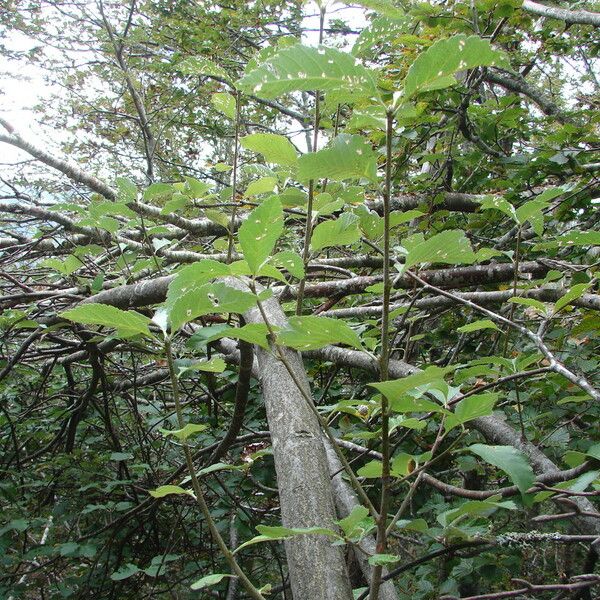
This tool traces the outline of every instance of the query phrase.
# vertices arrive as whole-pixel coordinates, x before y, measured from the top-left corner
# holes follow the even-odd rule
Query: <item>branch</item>
[[[592,25],[596,27],[600,27],[600,14],[583,10],[568,10],[556,7],[548,6],[529,0],[524,0],[522,7],[525,11],[541,16],[545,18],[550,18],[564,21],[570,24],[581,24]]]

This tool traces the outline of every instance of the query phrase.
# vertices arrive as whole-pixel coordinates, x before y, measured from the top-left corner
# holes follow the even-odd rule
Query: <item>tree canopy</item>
[[[596,2],[546,4],[525,0],[315,2],[135,0],[8,0],[0,10],[0,53],[14,82],[33,73],[46,85],[35,108],[16,116],[0,95],[0,398],[0,596],[7,598],[281,598],[285,600],[567,598],[593,599],[599,592],[600,491],[598,225],[600,8]]]

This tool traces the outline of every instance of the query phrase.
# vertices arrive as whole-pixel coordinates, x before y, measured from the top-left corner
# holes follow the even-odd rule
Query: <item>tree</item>
[[[2,591],[6,597],[277,597],[347,599],[559,597],[592,598],[597,586],[599,439],[593,427],[598,416],[598,222],[597,12],[511,0],[439,3],[362,2],[348,14],[361,28],[337,18],[337,5],[106,1],[10,3],[1,14],[4,58],[44,74],[55,93],[53,101],[38,108],[36,130],[53,132],[49,143],[20,132],[7,113],[0,115],[0,143],[20,155],[2,175],[0,429],[2,439]],[[313,39],[302,39],[308,13],[319,23]],[[31,41],[26,52],[13,49],[19,35]]]

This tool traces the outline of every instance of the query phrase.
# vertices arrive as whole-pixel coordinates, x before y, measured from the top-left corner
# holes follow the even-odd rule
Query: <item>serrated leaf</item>
[[[212,61],[200,56],[195,56],[193,57],[189,57],[180,62],[178,65],[179,70],[185,74],[192,75],[199,75],[215,77],[229,81],[228,73],[221,67]]]
[[[448,230],[435,235],[427,240],[419,242],[412,239],[407,239],[403,240],[403,244],[408,251],[405,262],[405,268],[407,269],[415,265],[424,263],[441,264],[471,264],[475,262],[476,258],[469,241],[462,230]]]
[[[356,56],[363,56],[373,58],[379,48],[383,45],[393,44],[405,29],[410,21],[404,18],[400,19],[396,18],[394,19],[384,16],[373,19],[370,25],[362,30],[352,49],[352,54]]]
[[[209,425],[188,423],[182,429],[172,430],[160,429],[160,432],[167,437],[172,436],[182,441],[187,440],[191,435],[207,430]]]
[[[120,581],[128,578],[134,575],[140,571],[138,567],[132,563],[128,563],[111,574],[110,579],[113,581]]]
[[[526,306],[533,308],[544,314],[547,312],[547,308],[545,304],[537,300],[530,298],[517,297],[513,297],[508,300],[509,302]]]
[[[447,431],[457,426],[479,417],[488,416],[492,414],[494,406],[498,399],[499,394],[495,393],[485,393],[467,397],[460,401],[457,405],[453,414],[449,414],[446,419],[446,429]]]
[[[389,554],[376,554],[369,557],[368,562],[372,566],[382,566],[396,563],[400,560],[400,556]]]
[[[283,213],[281,203],[276,196],[272,196],[263,202],[251,212],[240,228],[238,235],[244,258],[255,275],[269,257],[276,243],[283,231]]]
[[[372,516],[370,516],[369,511],[366,507],[360,505],[356,505],[348,516],[338,521],[340,527],[344,533],[346,538],[354,542],[359,541],[375,527],[375,522]]]
[[[513,205],[503,198],[495,196],[487,196],[480,201],[480,206],[482,210],[488,210],[493,209],[498,210],[502,212],[516,222],[517,222],[517,218],[516,211]]]
[[[356,4],[365,8],[370,9],[380,14],[390,18],[400,18],[404,16],[404,12],[389,0],[356,0],[351,3]]]
[[[365,178],[375,182],[377,175],[377,156],[368,140],[359,135],[338,134],[327,147],[319,151],[305,154],[301,156],[298,162],[298,180],[307,181],[313,179],[327,178],[338,181]]]
[[[474,331],[478,331],[484,329],[491,329],[495,330],[500,331],[494,322],[489,319],[485,319],[481,320],[478,320],[460,327],[456,330],[462,333],[470,333]]]
[[[198,590],[213,586],[219,583],[224,579],[229,578],[235,578],[235,576],[230,574],[211,574],[200,579],[193,583],[190,587],[193,590]]]
[[[226,363],[222,358],[216,357],[208,360],[198,361],[179,368],[178,378],[191,371],[197,371],[217,373],[222,373],[226,367]]]
[[[160,199],[174,195],[175,190],[173,186],[169,184],[163,183],[153,183],[144,191],[143,196],[143,200],[148,201],[153,200],[158,198]]]
[[[304,267],[302,259],[298,253],[293,251],[283,251],[274,255],[271,260],[271,263],[286,270],[294,277],[301,280],[305,274]]]
[[[464,515],[468,515],[474,517],[484,517],[490,515],[500,508],[512,510],[516,510],[516,505],[512,501],[498,502],[489,499],[484,501],[474,500],[469,500],[463,503],[457,508],[441,513],[437,518],[438,522],[444,527],[448,527],[456,520]]]
[[[193,492],[185,489],[179,486],[173,485],[165,485],[159,487],[154,490],[149,490],[150,495],[155,498],[162,498],[168,495],[188,495],[194,497]]]
[[[424,385],[430,384],[442,380],[446,374],[456,369],[456,366],[443,367],[429,366],[424,370],[400,379],[368,384],[370,386],[375,388],[384,395],[391,401],[397,401],[409,391]]]
[[[246,149],[263,155],[266,162],[282,165],[288,165],[292,166],[296,164],[298,159],[296,151],[293,145],[285,136],[269,133],[258,133],[243,137],[240,141],[242,147]]]
[[[222,282],[203,284],[199,287],[191,286],[183,293],[168,297],[166,306],[173,331],[177,330],[184,324],[201,316],[214,313],[236,313],[240,314],[256,305],[256,297],[252,294],[231,287]]]
[[[407,99],[418,93],[441,89],[453,85],[456,81],[454,77],[454,73],[480,66],[493,66],[502,64],[505,60],[502,54],[492,49],[489,41],[475,35],[468,37],[462,33],[447,39],[437,41],[428,49],[419,55],[410,68],[404,81],[404,94]]]
[[[118,334],[123,337],[129,337],[140,334],[149,337],[151,336],[148,326],[150,319],[143,315],[134,311],[124,311],[109,305],[88,303],[60,313],[61,317],[77,323],[92,325],[98,325],[116,329]]]
[[[556,313],[566,306],[582,296],[587,290],[590,286],[590,283],[582,283],[575,285],[564,295],[555,303],[554,308],[554,313]]]
[[[212,95],[211,100],[212,105],[226,116],[231,119],[235,119],[236,115],[236,101],[234,97],[230,94],[225,92],[220,92]]]
[[[255,196],[267,193],[272,192],[277,184],[277,177],[263,177],[259,179],[250,183],[245,191],[244,196],[247,197]]]
[[[315,252],[331,246],[342,246],[351,244],[359,240],[361,236],[359,228],[359,220],[358,216],[351,213],[343,213],[338,219],[326,221],[317,225],[312,232],[311,243],[311,251]]]
[[[535,479],[533,471],[524,453],[517,449],[511,446],[493,446],[480,444],[476,444],[468,447],[468,450],[476,454],[485,461],[497,467],[507,473],[510,478],[524,495],[532,485]]]
[[[354,57],[349,54],[335,49],[322,46],[316,48],[297,44],[279,51],[254,68],[250,68],[238,82],[239,89],[263,98],[275,98],[290,92],[319,90],[326,93],[334,93],[346,102],[351,102],[359,98],[377,96],[378,92],[372,73],[361,65],[356,63]]]
[[[255,528],[261,534],[240,545],[234,552],[234,554],[246,547],[262,542],[283,540],[302,535],[325,535],[331,537],[339,537],[335,532],[330,529],[321,527],[297,528],[288,528],[281,526],[269,526],[259,525]]]
[[[311,350],[321,348],[327,345],[341,343],[360,349],[363,349],[358,334],[347,325],[344,321],[326,317],[310,316],[295,316],[289,318],[288,326],[277,334],[277,343],[286,346],[299,350]]]

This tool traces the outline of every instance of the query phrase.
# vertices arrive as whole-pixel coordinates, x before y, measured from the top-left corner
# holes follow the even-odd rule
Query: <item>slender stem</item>
[[[265,600],[264,597],[243,572],[218,530],[211,514],[195,471],[192,453],[185,439],[182,443],[188,472],[190,477],[196,500],[207,523],[212,536],[231,569],[239,579],[249,596],[257,600]],[[178,381],[175,369],[170,338],[166,337],[164,344],[177,419],[179,427],[183,428],[185,424],[180,398]]]
[[[232,202],[233,206],[228,236],[227,264],[231,263],[233,253],[234,239],[235,222],[237,215],[237,202],[236,198],[237,194],[237,175],[238,167],[239,145],[240,121],[240,107],[241,103],[239,93],[235,90],[234,95],[236,104],[234,142],[233,170],[232,173]]]
[[[390,211],[393,125],[394,119],[392,109],[387,112],[386,129],[386,161],[383,197],[384,237],[383,260],[383,291],[381,345],[381,352],[379,361],[380,381],[388,380],[389,374],[390,344],[389,335],[389,310],[391,290],[390,267]],[[390,445],[389,428],[390,412],[388,399],[382,394],[381,405],[382,439],[382,454],[381,501],[377,526],[376,552],[380,554],[385,553],[387,546],[387,517],[390,500],[391,477],[390,472]],[[382,566],[374,566],[370,591],[370,600],[376,600],[379,595],[382,573]]]
[[[306,215],[306,222],[304,236],[304,244],[302,256],[305,274],[310,256],[310,243],[312,232],[312,215],[315,186],[315,181],[310,179],[308,189],[308,197]],[[318,90],[315,91],[315,99],[313,129],[312,151],[316,153],[319,132],[320,110],[320,94]],[[306,275],[300,281],[298,287],[296,310],[296,315],[301,315],[302,311],[302,304],[306,280]],[[319,45],[322,44],[324,31],[324,24],[326,12],[326,8],[323,4],[320,8]]]
[[[517,288],[520,257],[520,248],[522,229],[520,225],[518,226],[517,233],[514,262],[513,291],[513,295],[517,296]],[[511,328],[507,327],[505,335],[503,351],[503,356],[506,357],[508,352],[508,346]],[[515,307],[517,306],[513,303],[510,308],[509,320],[513,322]]]

